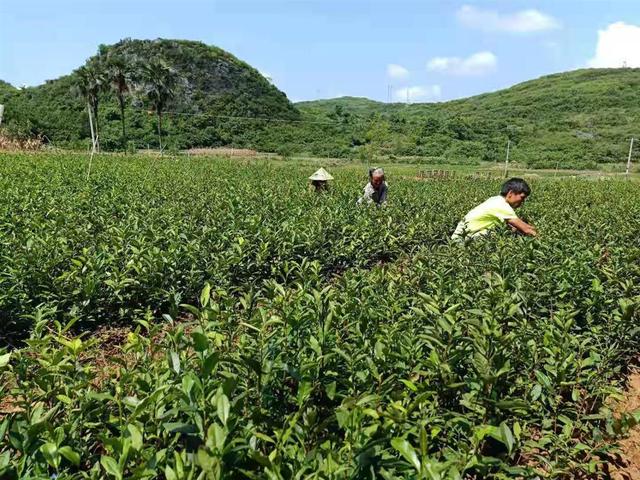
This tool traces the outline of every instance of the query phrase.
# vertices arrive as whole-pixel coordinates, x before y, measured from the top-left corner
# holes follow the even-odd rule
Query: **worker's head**
[[[513,209],[521,206],[532,191],[526,181],[520,178],[511,178],[502,185],[500,193]]]
[[[327,181],[323,180],[312,180],[311,184],[312,184],[316,191],[322,191],[326,190],[328,186]]]
[[[322,191],[327,189],[328,185],[327,180],[333,180],[333,178],[324,168],[320,168],[313,174],[309,178],[313,187],[314,187],[316,191]]]
[[[370,170],[369,174],[370,178],[370,182],[374,189],[379,189],[383,185],[385,178],[384,170],[381,168],[375,168]]]

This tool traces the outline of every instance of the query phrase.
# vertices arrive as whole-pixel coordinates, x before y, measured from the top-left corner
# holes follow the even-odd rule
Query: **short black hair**
[[[506,197],[510,191],[517,194],[524,193],[528,196],[530,195],[531,191],[530,187],[524,179],[515,177],[504,182],[501,188],[500,193],[501,196]]]

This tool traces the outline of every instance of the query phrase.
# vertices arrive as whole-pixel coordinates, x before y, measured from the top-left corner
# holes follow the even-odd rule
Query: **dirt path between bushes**
[[[615,480],[640,480],[640,425],[638,425],[630,431],[628,436],[619,442],[621,449],[621,459],[620,465],[612,469],[612,478]],[[628,378],[628,382],[627,389],[624,394],[624,399],[619,405],[619,409],[620,413],[628,412],[629,413],[640,410],[640,369],[635,369]]]

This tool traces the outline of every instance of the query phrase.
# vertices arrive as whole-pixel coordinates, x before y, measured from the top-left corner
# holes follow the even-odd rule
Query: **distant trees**
[[[175,95],[176,89],[182,80],[181,75],[163,59],[156,55],[150,58],[128,55],[120,49],[116,50],[112,47],[100,46],[98,55],[90,59],[86,64],[75,71],[76,76],[75,91],[87,104],[93,149],[99,150],[99,131],[98,124],[100,100],[103,94],[111,94],[117,101],[120,113],[121,133],[121,146],[125,149],[127,142],[126,115],[126,96],[135,96],[144,103],[147,103],[157,116],[157,130],[159,147],[162,152],[162,125],[163,115],[169,102]]]
[[[273,128],[274,122],[257,129],[256,118],[287,120],[299,120],[300,113],[283,94],[249,66],[223,50],[197,42],[169,40],[136,40],[126,39],[114,45],[99,47],[97,54],[70,75],[48,81],[42,85],[20,89],[0,87],[0,102],[6,106],[3,129],[17,135],[44,135],[58,146],[82,148],[89,136],[94,150],[125,148],[135,140],[135,146],[159,144],[164,149],[170,130],[172,147],[181,148],[200,146],[242,145],[274,151],[283,140]],[[175,117],[167,124],[168,110],[178,110],[192,115]],[[345,133],[349,130],[349,113],[343,119]],[[150,118],[145,115],[145,110],[154,113]]]
[[[92,151],[99,151],[99,135],[98,118],[100,98],[100,93],[104,90],[105,80],[104,70],[100,61],[92,59],[85,65],[76,70],[77,83],[75,85],[76,91],[87,103],[88,112],[92,141]]]
[[[507,138],[510,142],[514,144],[518,143],[522,135],[521,132],[520,128],[514,125],[508,125],[506,128],[506,134]]]
[[[17,89],[0,81],[0,103],[6,106],[2,131],[21,137],[46,136],[46,141],[60,147],[83,148],[91,130],[92,146],[101,150],[158,145],[164,150],[169,142],[175,148],[234,146],[272,152],[293,152],[335,157],[406,161],[461,161],[458,159],[503,160],[508,142],[512,160],[540,165],[580,165],[588,161],[614,162],[626,159],[634,122],[640,115],[636,100],[640,76],[638,70],[579,71],[537,80],[527,85],[466,100],[420,105],[388,105],[354,98],[303,103],[295,106],[253,68],[222,50],[197,42],[158,39],[154,40],[124,40],[112,46],[100,46],[98,53],[73,73],[34,87]],[[184,113],[167,119],[171,110]]]
[[[90,59],[86,64],[75,71],[77,80],[75,86],[76,92],[87,102],[89,114],[89,120],[92,138],[93,149],[99,150],[99,128],[98,123],[100,99],[103,93],[111,92],[115,95],[119,105],[122,130],[121,145],[126,146],[125,96],[130,91],[131,75],[134,69],[133,63],[124,56],[104,46],[100,46],[98,55]]]
[[[346,125],[351,123],[354,117],[354,115],[350,112],[345,110],[342,105],[336,105],[333,111],[327,116],[332,120],[342,125]]]
[[[391,131],[390,122],[385,118],[378,114],[373,114],[369,121],[369,127],[365,135],[366,145],[362,153],[365,155],[365,158],[370,160],[375,161],[381,156],[389,153],[392,149],[392,145],[394,137]]]
[[[174,97],[176,90],[181,78],[177,71],[170,66],[162,59],[158,57],[154,57],[148,61],[139,63],[139,68],[138,73],[141,83],[139,87],[143,95],[151,104],[157,116],[157,125],[160,152],[163,148],[162,143],[162,115],[167,105],[168,101]]]
[[[132,61],[124,55],[113,50],[107,53],[105,65],[106,76],[109,82],[112,91],[115,95],[119,104],[122,133],[121,144],[124,149],[127,143],[125,112],[125,96],[130,92],[132,83],[132,76],[135,70]]]

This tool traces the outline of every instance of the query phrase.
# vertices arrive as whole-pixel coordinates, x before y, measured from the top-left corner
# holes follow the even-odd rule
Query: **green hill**
[[[514,159],[536,166],[554,166],[558,162],[566,166],[583,166],[597,162],[620,162],[627,156],[629,137],[640,134],[640,69],[586,69],[551,75],[525,82],[503,90],[449,102],[416,104],[390,104],[352,97],[296,103],[305,119],[318,122],[339,120],[354,127],[350,131],[357,131],[356,124],[377,122],[378,149],[393,155],[422,155],[445,161],[464,160],[495,160],[503,158],[507,140],[512,139]],[[365,135],[355,141],[372,142]],[[343,138],[343,143],[355,140]],[[365,131],[371,131],[371,125]]]
[[[10,84],[2,80],[0,80],[0,102],[2,101],[6,101],[9,97],[17,92],[17,89]]]
[[[256,70],[224,50],[198,42],[179,40],[131,40],[127,39],[111,46],[100,46],[98,54],[87,60],[86,65],[103,69],[103,65],[113,58],[120,60],[126,66],[127,86],[125,115],[129,138],[139,146],[157,146],[155,118],[148,113],[154,106],[145,99],[147,86],[139,77],[139,69],[154,62],[161,62],[175,73],[174,95],[165,106],[166,118],[164,125],[172,146],[177,147],[226,145],[233,141],[251,141],[251,131],[241,121],[230,117],[275,117],[291,120],[299,119],[299,113],[282,93]],[[13,133],[27,135],[45,135],[55,144],[69,144],[90,138],[86,101],[75,90],[79,80],[79,70],[39,86],[19,90],[0,87],[0,96],[7,90],[5,97],[7,126]],[[99,110],[98,121],[102,146],[107,149],[121,147],[120,108],[108,77],[101,80],[104,88],[99,92]],[[250,138],[242,140],[243,134]]]
[[[415,104],[385,103],[357,97],[301,102],[295,105],[255,69],[223,50],[197,42],[178,40],[127,40],[111,46],[100,46],[98,54],[87,61],[88,66],[104,65],[112,58],[120,59],[130,67],[124,99],[126,135],[132,147],[158,147],[157,120],[148,94],[149,87],[137,73],[158,60],[177,75],[173,96],[164,106],[163,134],[169,147],[179,149],[201,146],[234,146],[281,153],[392,160],[438,163],[497,161],[503,159],[507,141],[511,141],[511,159],[536,167],[591,167],[598,163],[623,161],[627,156],[629,137],[640,134],[640,69],[585,69],[542,77],[499,91],[448,102]],[[0,81],[0,99],[5,105],[5,128],[15,135],[43,135],[56,145],[86,148],[90,137],[86,101],[77,92],[80,70],[36,87],[17,89]],[[99,128],[102,149],[123,149],[122,115],[112,83],[105,79],[99,98]]]
[[[369,99],[364,97],[358,97],[346,96],[337,98],[298,102],[295,104],[297,108],[306,113],[312,115],[320,116],[324,115],[327,116],[333,113],[337,106],[348,109],[352,113],[364,115],[393,109],[393,104],[387,104]]]

